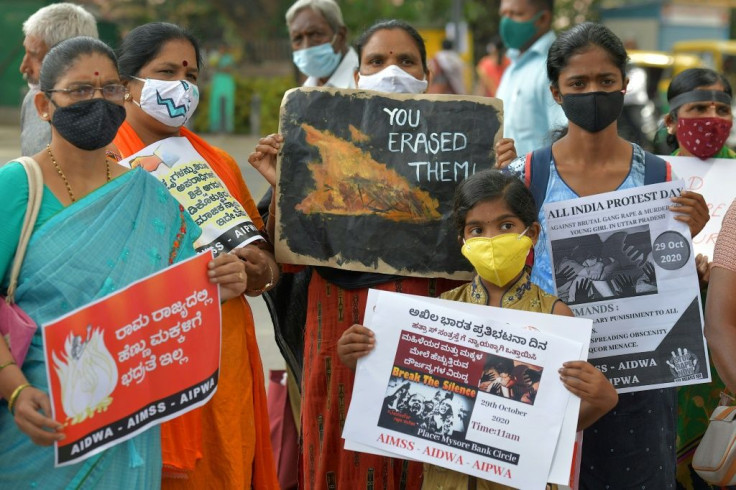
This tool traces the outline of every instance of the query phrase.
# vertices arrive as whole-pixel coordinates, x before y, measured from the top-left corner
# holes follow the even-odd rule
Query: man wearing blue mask
[[[347,42],[347,31],[340,8],[335,0],[297,0],[288,10],[285,15],[293,52],[293,62],[307,78],[303,85],[307,87],[329,87],[345,89],[356,87],[354,74],[359,64],[357,53]],[[298,332],[303,332],[305,319],[288,311],[289,305],[296,301],[305,306],[311,269],[282,275],[280,287],[264,296],[274,323],[277,341],[292,362],[287,363],[287,376],[272,371],[271,378],[286,380],[288,396],[281,398],[294,416],[294,422],[286,420],[287,415],[279,422],[272,418],[271,425],[272,434],[279,433],[282,441],[280,447],[278,476],[282,488],[296,488],[298,433],[300,422],[300,402],[299,381],[302,369],[301,362],[304,339]],[[269,189],[258,204],[258,210],[266,222],[273,189]],[[284,414],[284,406],[273,407],[269,404],[269,412],[276,407],[279,415]],[[271,397],[271,389],[281,389],[272,383],[269,393],[270,400],[277,397]]]
[[[551,29],[553,6],[554,0],[501,0],[499,12],[501,19],[499,30],[504,44],[508,47],[507,56],[511,59],[511,63],[502,76],[496,96],[502,100],[504,105],[504,137],[514,139],[517,154],[522,155],[551,143],[550,136],[551,130],[567,126],[567,120],[560,106],[553,99],[549,88],[550,84],[546,72],[546,63],[548,51],[556,36]]]
[[[303,86],[325,86],[339,88],[356,88],[353,74],[358,64],[357,54],[347,41],[347,32],[340,8],[334,0],[297,0],[285,14],[293,51],[293,60],[298,69],[308,77]]]

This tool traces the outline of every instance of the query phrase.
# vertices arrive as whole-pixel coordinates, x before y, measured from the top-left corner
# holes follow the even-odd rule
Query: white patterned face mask
[[[142,110],[155,119],[164,124],[171,127],[181,127],[189,120],[196,109],[199,101],[199,91],[197,85],[184,80],[171,81],[152,79],[143,79],[136,77],[131,77],[144,83],[141,93],[140,102],[135,102]]]

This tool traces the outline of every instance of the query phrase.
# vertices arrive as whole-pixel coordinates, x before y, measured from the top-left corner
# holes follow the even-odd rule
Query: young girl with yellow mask
[[[454,217],[463,254],[474,267],[476,275],[472,281],[441,295],[443,299],[573,317],[571,310],[556,297],[545,292],[530,280],[530,269],[524,266],[529,252],[537,240],[540,232],[533,196],[520,179],[496,170],[486,170],[473,175],[460,184],[455,192]],[[559,370],[561,379],[566,388],[581,399],[578,430],[586,428],[616,405],[618,397],[614,388],[601,372],[586,361],[568,361]],[[473,477],[432,465],[424,464],[423,488],[458,488],[501,489],[509,487],[483,480],[474,481]],[[338,342],[337,350],[342,362],[354,369],[358,359],[368,354],[375,345],[374,333],[363,325],[353,325],[344,332]]]

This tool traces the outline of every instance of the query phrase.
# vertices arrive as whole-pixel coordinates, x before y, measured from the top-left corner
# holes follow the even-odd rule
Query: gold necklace
[[[76,199],[72,191],[70,184],[68,180],[55,159],[49,144],[47,147],[47,151],[54,166],[57,172],[63,181],[66,187],[69,196],[72,202],[76,202]],[[106,178],[107,182],[111,182],[111,173],[110,168],[109,161],[106,157],[105,161],[106,167]]]

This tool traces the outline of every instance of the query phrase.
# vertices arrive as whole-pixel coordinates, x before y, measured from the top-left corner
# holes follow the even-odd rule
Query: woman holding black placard
[[[302,435],[304,488],[366,488],[370,481],[373,488],[398,489],[417,489],[421,487],[421,464],[344,450],[341,432],[353,389],[354,373],[340,362],[336,351],[337,341],[344,330],[356,323],[362,323],[369,288],[373,288],[427,296],[435,296],[455,286],[456,282],[443,279],[420,279],[321,267],[314,269],[310,280],[307,301],[302,392]],[[421,37],[413,27],[401,21],[389,20],[375,24],[362,34],[356,43],[360,64],[355,74],[357,88],[399,93],[424,93],[431,76],[427,67],[425,46]],[[274,134],[261,140],[248,160],[274,187],[276,183],[275,162],[283,140],[282,135]],[[268,224],[272,237],[275,223],[275,203],[272,199]]]

